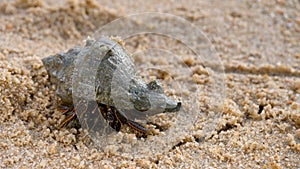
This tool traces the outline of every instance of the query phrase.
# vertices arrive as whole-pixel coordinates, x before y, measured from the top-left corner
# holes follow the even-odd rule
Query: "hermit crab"
[[[147,133],[149,129],[134,120],[135,118],[144,117],[166,112],[174,112],[179,111],[181,107],[181,103],[173,100],[165,95],[161,84],[157,81],[152,81],[148,83],[144,82],[137,72],[130,56],[119,41],[108,37],[102,37],[96,40],[94,39],[87,39],[85,47],[75,47],[69,50],[65,53],[60,53],[41,59],[44,65],[52,83],[56,85],[56,92],[61,101],[61,106],[65,110],[64,112],[68,114],[61,124],[61,126],[65,126],[71,121],[77,118],[87,118],[89,128],[96,125],[100,121],[91,114],[96,114],[101,115],[108,126],[119,132],[122,125],[126,125],[135,130],[142,133]],[[78,60],[88,56],[92,56],[98,59],[96,64],[97,66],[94,80],[92,88],[95,94],[95,99],[91,100],[77,98],[74,102],[74,78],[76,63],[78,68]]]

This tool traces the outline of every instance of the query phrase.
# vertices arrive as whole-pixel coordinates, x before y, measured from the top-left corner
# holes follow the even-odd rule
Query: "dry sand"
[[[300,168],[300,1],[296,0],[285,1],[281,0],[275,1],[264,0],[260,1],[197,1],[128,1],[104,0],[99,3],[93,0],[70,1],[32,0],[0,0],[0,92],[0,168],[161,168]],[[201,137],[201,126],[203,122],[199,118],[189,133],[195,133],[200,132],[200,134],[188,135],[172,149],[149,157],[141,158],[131,158],[127,155],[117,152],[102,152],[89,145],[83,131],[72,128],[56,129],[63,116],[55,110],[57,105],[54,85],[49,83],[48,76],[42,64],[41,59],[51,54],[66,50],[79,44],[101,26],[121,16],[146,11],[165,12],[181,16],[203,30],[211,40],[225,68],[225,75],[226,97],[222,103],[221,122],[210,137]],[[193,80],[200,86],[204,93],[210,89],[206,77],[197,60],[189,55],[182,55],[187,65],[193,70]],[[152,40],[148,37],[143,37],[142,43],[139,38],[132,38],[126,45],[133,50],[151,46],[157,47],[162,44],[151,44]],[[199,98],[199,114],[218,110],[212,106],[208,105]],[[176,43],[169,42],[164,45],[165,49],[177,48]],[[137,66],[142,68],[143,62],[135,58]],[[187,96],[191,91],[186,91]]]

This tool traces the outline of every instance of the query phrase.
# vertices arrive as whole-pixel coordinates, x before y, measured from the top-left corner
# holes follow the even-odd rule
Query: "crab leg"
[[[148,129],[144,127],[138,123],[132,120],[128,119],[121,114],[121,113],[116,110],[115,109],[114,114],[115,118],[120,122],[122,123],[126,123],[128,126],[137,131],[145,134],[148,132]]]
[[[132,128],[142,133],[146,134],[148,131],[148,129],[142,126],[138,123],[134,121],[127,119],[127,124]]]
[[[146,134],[148,131],[149,130],[138,123],[132,120],[128,119],[124,116],[115,108],[114,107],[101,104],[98,104],[98,106],[104,119],[109,123],[109,125],[117,131],[120,131],[120,128],[122,124],[126,124],[133,129],[139,132]],[[63,109],[64,109],[63,112],[65,114],[70,113],[62,122],[59,126],[59,128],[61,128],[65,126],[71,121],[77,117],[75,111],[75,109],[78,110],[82,109],[81,111],[85,112],[88,111],[88,106],[90,105],[84,105],[80,100],[79,104],[77,104],[76,108],[72,107],[70,107],[64,106]]]
[[[76,118],[76,115],[74,111],[74,108],[71,108],[65,112],[64,113],[64,114],[67,113],[71,112],[71,114],[66,117],[61,123],[59,126],[59,128],[61,128],[65,126],[71,121]]]

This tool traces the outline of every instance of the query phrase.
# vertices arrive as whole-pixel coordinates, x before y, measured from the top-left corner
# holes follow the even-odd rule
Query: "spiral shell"
[[[57,94],[61,99],[64,104],[71,105],[73,104],[73,92],[72,83],[75,66],[75,64],[79,57],[91,56],[97,58],[97,69],[94,85],[93,87],[96,94],[96,102],[106,105],[116,107],[125,117],[130,118],[144,117],[164,112],[172,112],[177,111],[181,108],[181,103],[175,101],[164,95],[163,89],[160,83],[156,81],[152,81],[149,83],[144,82],[140,76],[138,75],[130,56],[123,47],[116,41],[110,38],[103,37],[98,40],[87,40],[85,47],[76,47],[71,49],[65,53],[59,53],[43,59],[43,63],[50,77],[50,81],[56,85],[57,89]]]

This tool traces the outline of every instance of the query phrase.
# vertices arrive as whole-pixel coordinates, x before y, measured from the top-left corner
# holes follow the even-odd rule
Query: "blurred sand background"
[[[47,0],[0,0],[0,146],[0,168],[160,168],[300,168],[300,0],[254,1],[250,0],[206,1],[154,1],[76,0],[55,1]],[[225,68],[226,97],[223,104],[222,119],[223,125],[217,129],[212,137],[204,138],[193,136],[188,139],[184,140],[168,151],[155,156],[142,159],[132,159],[121,153],[101,152],[85,143],[84,132],[73,128],[61,129],[56,128],[63,117],[56,109],[57,104],[54,85],[50,84],[47,73],[42,64],[41,59],[52,54],[66,50],[79,44],[100,27],[113,20],[125,15],[146,11],[165,12],[180,16],[191,22],[204,31],[211,41],[223,63]],[[206,85],[205,77],[197,69],[198,63],[193,57],[185,56],[184,61],[194,70],[192,76],[195,82],[202,87]],[[145,37],[143,43],[134,38],[127,44],[132,50],[148,46],[151,41]],[[209,112],[212,108],[202,103],[201,112]]]

